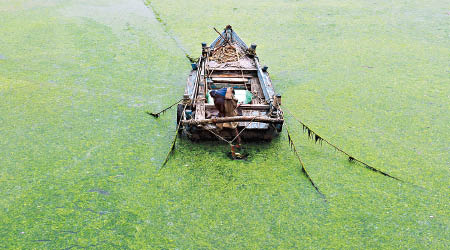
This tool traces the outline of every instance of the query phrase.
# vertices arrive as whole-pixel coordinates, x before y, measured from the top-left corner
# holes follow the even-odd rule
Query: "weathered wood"
[[[283,119],[273,118],[269,118],[260,116],[234,116],[232,117],[213,118],[209,119],[198,119],[184,120],[183,119],[182,124],[187,125],[197,125],[201,124],[218,123],[236,122],[249,121],[268,123],[278,124],[282,124],[284,121]]]
[[[242,104],[238,107],[241,109],[256,110],[269,110],[270,106],[269,105],[261,104]],[[215,109],[215,108],[214,104],[205,104],[205,109]]]
[[[201,71],[199,83],[198,88],[198,93],[196,99],[196,108],[195,119],[197,120],[201,120],[205,118],[205,91],[206,83],[204,75],[205,77],[205,71],[204,67],[202,71]]]
[[[198,120],[203,120],[205,117],[205,99],[203,99],[196,102],[196,106],[195,119]]]
[[[243,127],[247,127],[247,129],[267,129],[269,125],[270,124],[257,122],[251,122],[247,121],[245,122],[239,122],[239,126]],[[261,110],[248,109],[246,110],[242,110],[242,116],[260,116],[267,117],[267,115],[268,109],[267,111]]]
[[[187,137],[194,140],[207,139],[217,139],[217,136],[210,131],[224,123],[233,122],[237,122],[240,129],[245,128],[240,136],[245,140],[270,140],[280,132],[284,121],[281,112],[278,111],[279,106],[274,106],[276,112],[271,112],[270,105],[268,105],[272,100],[274,93],[272,84],[268,73],[262,69],[256,54],[252,56],[240,52],[248,49],[235,33],[230,38],[226,32],[232,32],[231,27],[227,27],[225,31],[213,43],[210,47],[203,48],[202,52],[202,56],[197,64],[198,70],[191,72],[186,87],[185,95],[191,94],[190,102],[188,104],[188,108],[193,111],[191,119],[182,118],[183,131]],[[210,104],[206,103],[206,96],[209,90],[223,87],[232,87],[236,89],[245,89],[251,92],[258,97],[253,99],[251,104],[243,104],[237,109],[239,116],[229,117],[218,117],[219,113],[213,103]],[[222,60],[215,61],[206,54],[205,50],[223,49],[223,45],[228,43],[223,42],[223,38],[229,39],[236,48],[240,49],[237,53],[239,57],[239,62],[221,63]],[[231,139],[235,137],[234,131],[223,129],[213,131],[226,139]],[[229,50],[226,54],[215,51],[226,59],[230,55],[235,60],[234,52]]]
[[[195,119],[200,119],[200,120],[205,118],[205,101],[204,84],[205,81],[201,80],[200,79],[200,83],[198,87],[198,94],[196,100],[196,106]]]
[[[251,92],[255,94],[256,94],[256,98],[253,98],[252,100],[252,104],[260,104],[262,99],[264,99],[263,95],[262,90],[259,83],[257,78],[252,78],[251,80],[250,78],[251,88]]]
[[[196,79],[197,73],[197,71],[192,70],[187,80],[187,82],[184,95],[187,96],[189,96],[191,99],[194,92],[194,87]]]
[[[243,78],[248,78],[257,77],[252,75],[247,74],[241,75],[243,74],[236,75],[238,74],[233,73],[235,74],[215,74],[214,72],[211,76],[214,78],[240,78],[245,77]]]
[[[248,79],[246,78],[223,78],[213,77],[212,80],[214,82],[218,82],[233,83],[248,82]]]
[[[247,89],[245,85],[241,83],[242,84],[238,84],[222,83],[214,83],[211,85],[211,89],[218,89],[226,87],[225,88],[231,87],[235,89]]]
[[[258,70],[258,77],[260,85],[264,95],[265,100],[270,103],[271,101],[272,103],[272,96],[274,95],[273,91],[273,87],[272,89],[270,84],[270,86],[268,86],[267,83],[271,79],[267,77],[262,70],[259,61],[257,57],[255,57],[254,60]]]
[[[191,97],[191,102],[194,103],[195,99],[196,99],[199,87],[198,85],[199,85],[201,73],[201,69],[205,67],[205,64],[203,59],[202,56],[199,60],[198,65],[199,63],[200,67],[196,72],[196,77],[195,79],[193,93]]]
[[[222,71],[236,71],[241,72],[242,70],[241,68],[235,67],[228,67],[224,68],[220,67],[208,67],[209,70]],[[256,68],[245,68],[245,71],[255,71],[259,70],[255,67]]]

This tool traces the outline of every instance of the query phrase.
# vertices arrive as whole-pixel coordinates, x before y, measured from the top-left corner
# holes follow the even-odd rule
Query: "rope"
[[[289,143],[292,150],[296,156],[300,164],[301,168],[302,171],[315,189],[321,196],[326,202],[326,198],[325,196],[319,189],[313,181],[309,174],[308,173],[300,156],[290,135],[290,133],[287,125],[285,122],[286,133],[287,131],[288,139]]]
[[[204,128],[220,139],[227,143],[231,145],[232,144],[221,136],[216,133],[210,129],[204,126],[201,126]]]
[[[396,180],[400,181],[404,181],[396,177],[392,176],[387,173],[373,167],[362,161],[358,159],[357,159],[341,149],[327,140],[325,139],[314,131],[309,128],[306,124],[299,120],[291,113],[287,107],[284,107],[287,112],[299,123],[308,131],[308,137],[312,139],[314,135],[314,140],[319,142],[323,141],[336,150],[342,153],[347,156],[350,162],[356,162],[373,171]]]
[[[231,140],[231,143],[233,143],[235,139],[236,140],[240,135],[241,133],[242,135],[242,132],[246,129],[252,124],[254,119],[256,119],[256,117],[254,117],[249,123],[249,124],[244,127],[245,128],[241,130],[238,134],[238,135],[235,136],[233,140]]]
[[[184,99],[181,99],[179,100],[175,103],[164,109],[159,112],[155,113],[152,113],[147,111],[146,113],[153,116],[153,117],[157,118],[159,117],[161,113],[163,113],[174,106],[182,101]]]
[[[221,140],[229,144],[230,145],[242,134],[244,130],[248,128],[253,122],[253,120],[257,118],[258,117],[254,117],[238,134],[230,141],[229,141],[225,139],[224,138],[213,131],[205,126],[202,127],[204,128],[210,132]],[[259,117],[261,117],[260,115]]]
[[[181,120],[182,122],[183,118],[182,116],[181,118],[177,125],[175,133],[175,136],[172,142],[172,145],[170,150],[167,154],[165,159],[160,169],[158,170],[160,170],[165,166],[168,161],[170,155],[173,151],[175,148],[175,146],[176,140],[178,136],[178,132],[181,125]],[[187,106],[187,104],[185,104],[182,113],[182,115],[183,117]]]
[[[210,73],[209,71],[208,78],[210,78],[215,69],[214,67],[211,71]]]

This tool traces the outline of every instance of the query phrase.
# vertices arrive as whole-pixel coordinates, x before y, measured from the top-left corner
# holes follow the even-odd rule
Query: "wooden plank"
[[[191,97],[191,99],[194,92],[194,83],[196,78],[197,72],[197,71],[192,70],[187,80],[187,82],[184,94],[186,97],[186,95]]]
[[[196,107],[195,120],[201,120],[205,119],[205,100],[204,98],[196,102]]]
[[[257,57],[256,58],[255,56],[254,61],[257,66],[258,70],[258,77],[260,86],[264,95],[264,100],[265,98],[266,102],[272,102],[272,98],[274,94],[273,89],[274,88],[269,88],[267,85],[268,78],[262,70]]]
[[[267,129],[269,126],[269,124],[267,123],[254,122],[248,127],[251,129]],[[254,116],[266,116],[267,114],[267,112],[257,111],[256,110],[252,112],[253,117]]]
[[[182,124],[195,125],[204,124],[219,123],[236,122],[247,121],[260,122],[269,123],[280,124],[284,123],[284,119],[272,118],[265,117],[259,116],[235,116],[231,117],[224,117],[218,118],[204,119],[200,119],[182,120]]]
[[[235,89],[246,89],[245,85],[243,84],[238,84],[222,83],[214,83],[209,87],[212,89],[218,89],[226,87],[226,88],[231,87]]]
[[[251,116],[252,111],[248,110],[242,110],[242,116]],[[247,126],[249,122],[240,122],[239,121],[238,126],[245,127]]]
[[[196,109],[195,118],[196,120],[200,120],[205,119],[205,100],[206,102],[205,95],[205,84],[204,73],[202,70],[200,81],[199,80],[198,92],[196,100]]]
[[[234,83],[239,83],[246,82],[244,83],[248,82],[248,79],[246,78],[221,78],[213,77],[212,80],[213,82],[217,82]]]
[[[211,77],[224,78],[242,78],[242,77],[246,78],[250,78],[255,77],[255,76],[247,74],[241,75],[243,74],[235,74],[237,73],[229,74],[217,74],[213,73],[211,76]]]
[[[251,123],[247,121],[248,122],[239,122],[239,126],[243,127],[247,127],[247,129],[267,129],[269,125],[268,123],[254,122]],[[258,110],[243,110],[242,113],[243,116],[254,116],[267,117],[267,113],[266,111]]]
[[[261,87],[260,88],[259,82],[257,78],[252,78],[251,80],[250,78],[251,88],[251,92],[254,93],[257,97],[252,99],[252,104],[260,104],[262,99],[264,99]]]
[[[209,70],[222,71],[236,71],[241,72],[242,70],[247,71],[256,71],[259,69],[255,68],[245,68],[245,69],[234,67],[208,67]]]
[[[263,104],[241,104],[239,107],[240,109],[245,110],[269,110],[269,105]],[[215,108],[214,104],[205,104],[205,109],[209,110],[210,109],[215,109]]]

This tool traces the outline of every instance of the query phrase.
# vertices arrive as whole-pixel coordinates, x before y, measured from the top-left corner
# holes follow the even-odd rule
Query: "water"
[[[420,248],[445,249],[449,239],[448,156],[448,60],[450,53],[447,36],[449,24],[446,6],[439,2],[411,1],[407,3],[352,1],[276,1],[224,1],[220,2],[186,1],[152,1],[153,8],[166,25],[162,25],[142,1],[25,1],[0,3],[0,53],[8,59],[0,61],[0,181],[0,210],[0,246],[7,248],[156,248],[175,249],[224,248],[228,249],[267,248]],[[161,109],[182,97],[189,65],[179,45],[194,56],[200,54],[200,42],[211,42],[217,36],[212,27],[220,29],[229,23],[246,43],[258,43],[257,51],[262,62],[268,66],[277,91],[283,94],[283,104],[324,137],[366,162],[406,181],[398,182],[351,163],[332,149],[309,141],[295,121],[288,117],[287,122],[298,150],[311,177],[328,199],[325,203],[302,173],[297,160],[290,150],[285,133],[268,144],[250,143],[245,145],[250,157],[244,161],[232,161],[227,157],[228,145],[218,142],[193,143],[185,139],[178,140],[175,153],[164,168],[158,171],[169,149],[175,128],[175,109],[156,120],[144,113]]]

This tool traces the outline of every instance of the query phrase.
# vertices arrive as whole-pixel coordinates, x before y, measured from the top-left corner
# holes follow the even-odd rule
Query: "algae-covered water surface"
[[[444,1],[331,1],[255,1],[104,0],[88,1],[61,0],[0,1],[0,248],[11,249],[299,249],[448,249],[450,238],[449,152],[450,130],[449,94],[450,90],[450,8]],[[184,55],[199,56],[201,42],[210,42],[218,36],[211,27],[220,29],[230,23],[245,42],[258,44],[257,51],[262,62],[268,65],[276,90],[283,95],[283,105],[324,137],[366,162],[403,180],[399,182],[352,163],[329,147],[318,145],[308,139],[294,120],[288,116],[286,120],[309,174],[326,197],[326,201],[318,194],[301,171],[284,134],[269,143],[251,143],[244,145],[251,156],[245,161],[231,161],[226,155],[229,146],[220,142],[193,143],[185,139],[178,140],[175,153],[164,168],[159,170],[169,149],[175,128],[175,109],[156,120],[144,112],[159,110],[181,98],[190,64]]]

